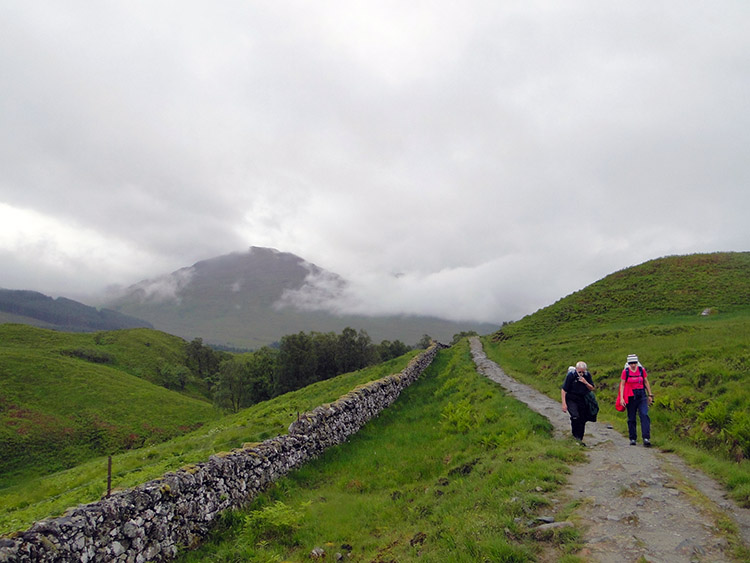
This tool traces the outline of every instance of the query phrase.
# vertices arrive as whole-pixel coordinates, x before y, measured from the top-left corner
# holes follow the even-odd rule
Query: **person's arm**
[[[619,389],[620,403],[625,406],[626,402],[624,397],[624,393],[625,381],[621,379]]]
[[[593,379],[592,379],[590,374],[588,374],[589,378],[591,378],[591,382],[589,382],[587,378],[583,376],[578,375],[578,381],[586,386],[586,387],[589,391],[593,391],[594,390]]]
[[[647,396],[649,405],[653,403],[654,400],[652,392],[647,377],[644,377],[643,382],[644,382],[644,386],[647,392]]]
[[[564,388],[562,388],[561,391],[561,395],[562,411],[567,414],[566,396],[566,392]]]

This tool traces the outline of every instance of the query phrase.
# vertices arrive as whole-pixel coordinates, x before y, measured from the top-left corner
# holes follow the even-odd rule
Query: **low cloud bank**
[[[170,301],[181,302],[180,292],[189,285],[195,273],[194,267],[188,267],[160,277],[140,282],[127,291],[128,295],[137,297],[143,303],[161,303]]]
[[[434,316],[456,321],[474,321],[500,324],[504,321],[515,320],[559,298],[553,286],[540,293],[538,286],[539,269],[526,267],[522,275],[507,273],[519,271],[516,265],[520,259],[511,257],[503,260],[492,261],[475,267],[461,267],[445,269],[437,272],[387,275],[368,272],[353,275],[345,283],[338,277],[326,273],[309,275],[304,286],[298,290],[285,292],[278,304],[279,307],[293,307],[309,311],[324,311],[339,315],[352,314],[371,316],[392,315],[409,315]]]

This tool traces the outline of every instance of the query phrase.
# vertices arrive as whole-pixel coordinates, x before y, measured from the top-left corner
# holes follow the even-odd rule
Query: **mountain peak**
[[[450,339],[454,333],[479,328],[477,323],[463,324],[434,318],[393,316],[369,317],[345,314],[336,308],[347,282],[342,277],[290,253],[271,248],[251,246],[247,251],[231,253],[197,262],[193,265],[153,279],[142,281],[126,289],[122,296],[108,306],[151,322],[159,329],[188,339],[200,337],[209,342],[252,348],[277,341],[284,335],[305,331],[325,332],[342,330],[346,327],[366,330],[374,338],[417,342],[425,333],[437,338]],[[488,332],[496,327],[487,325],[480,328]]]
[[[155,278],[143,280],[127,288],[121,298],[117,300],[118,304],[135,301],[142,302],[173,302],[184,305],[188,301],[209,296],[226,298],[231,297],[236,300],[260,302],[269,307],[281,298],[285,291],[301,289],[309,275],[319,275],[323,270],[295,255],[270,248],[252,246],[246,251],[232,253],[199,261],[192,265]]]

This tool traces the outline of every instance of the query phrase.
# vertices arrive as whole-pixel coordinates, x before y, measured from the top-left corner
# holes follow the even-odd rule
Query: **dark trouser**
[[[650,418],[648,412],[648,398],[645,389],[635,389],[633,396],[629,398],[627,405],[628,423],[629,436],[630,440],[637,440],[636,415],[637,411],[641,422],[641,431],[643,439],[650,439]]]
[[[588,411],[584,398],[579,396],[568,393],[566,396],[566,403],[571,422],[571,428],[573,437],[579,440],[582,440],[585,432],[585,427],[588,416]]]

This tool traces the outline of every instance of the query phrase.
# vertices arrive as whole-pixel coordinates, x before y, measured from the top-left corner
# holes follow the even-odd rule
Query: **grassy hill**
[[[597,386],[597,395],[603,411],[599,418],[611,421],[619,430],[626,432],[625,415],[614,410],[615,397],[626,356],[635,352],[648,371],[656,402],[651,410],[653,443],[662,448],[678,452],[721,480],[739,502],[750,507],[750,322],[750,253],[718,253],[663,258],[617,272],[485,338],[488,356],[501,364],[508,373],[559,400],[559,389],[568,366],[579,360],[587,361]],[[703,317],[702,313],[707,307],[712,313]]]
[[[260,441],[284,433],[297,413],[309,411],[320,405],[333,401],[359,385],[401,371],[417,352],[413,351],[403,356],[378,365],[323,381],[255,405],[238,413],[206,422],[201,428],[167,441],[124,452],[113,456],[113,488],[131,487],[187,465],[207,460],[211,454],[239,447],[244,443]],[[0,535],[24,529],[37,520],[61,514],[68,507],[97,500],[106,492],[107,458],[98,457],[66,470],[48,475],[17,479],[14,484],[0,487]],[[156,413],[141,413],[145,420],[152,421]]]
[[[73,466],[92,457],[163,441],[196,428],[219,415],[209,401],[168,390],[156,384],[159,366],[183,361],[183,340],[148,328],[83,334],[58,332],[25,325],[0,324],[0,452],[0,487],[29,475],[46,473]],[[198,397],[198,388],[192,392]]]
[[[575,327],[589,329],[604,326],[620,325],[624,326],[648,324],[652,321],[660,322],[666,316],[696,317],[706,309],[712,309],[713,313],[727,313],[750,309],[750,252],[738,253],[721,253],[674,256],[653,260],[614,273],[515,323],[504,332],[508,334],[541,334]]]

